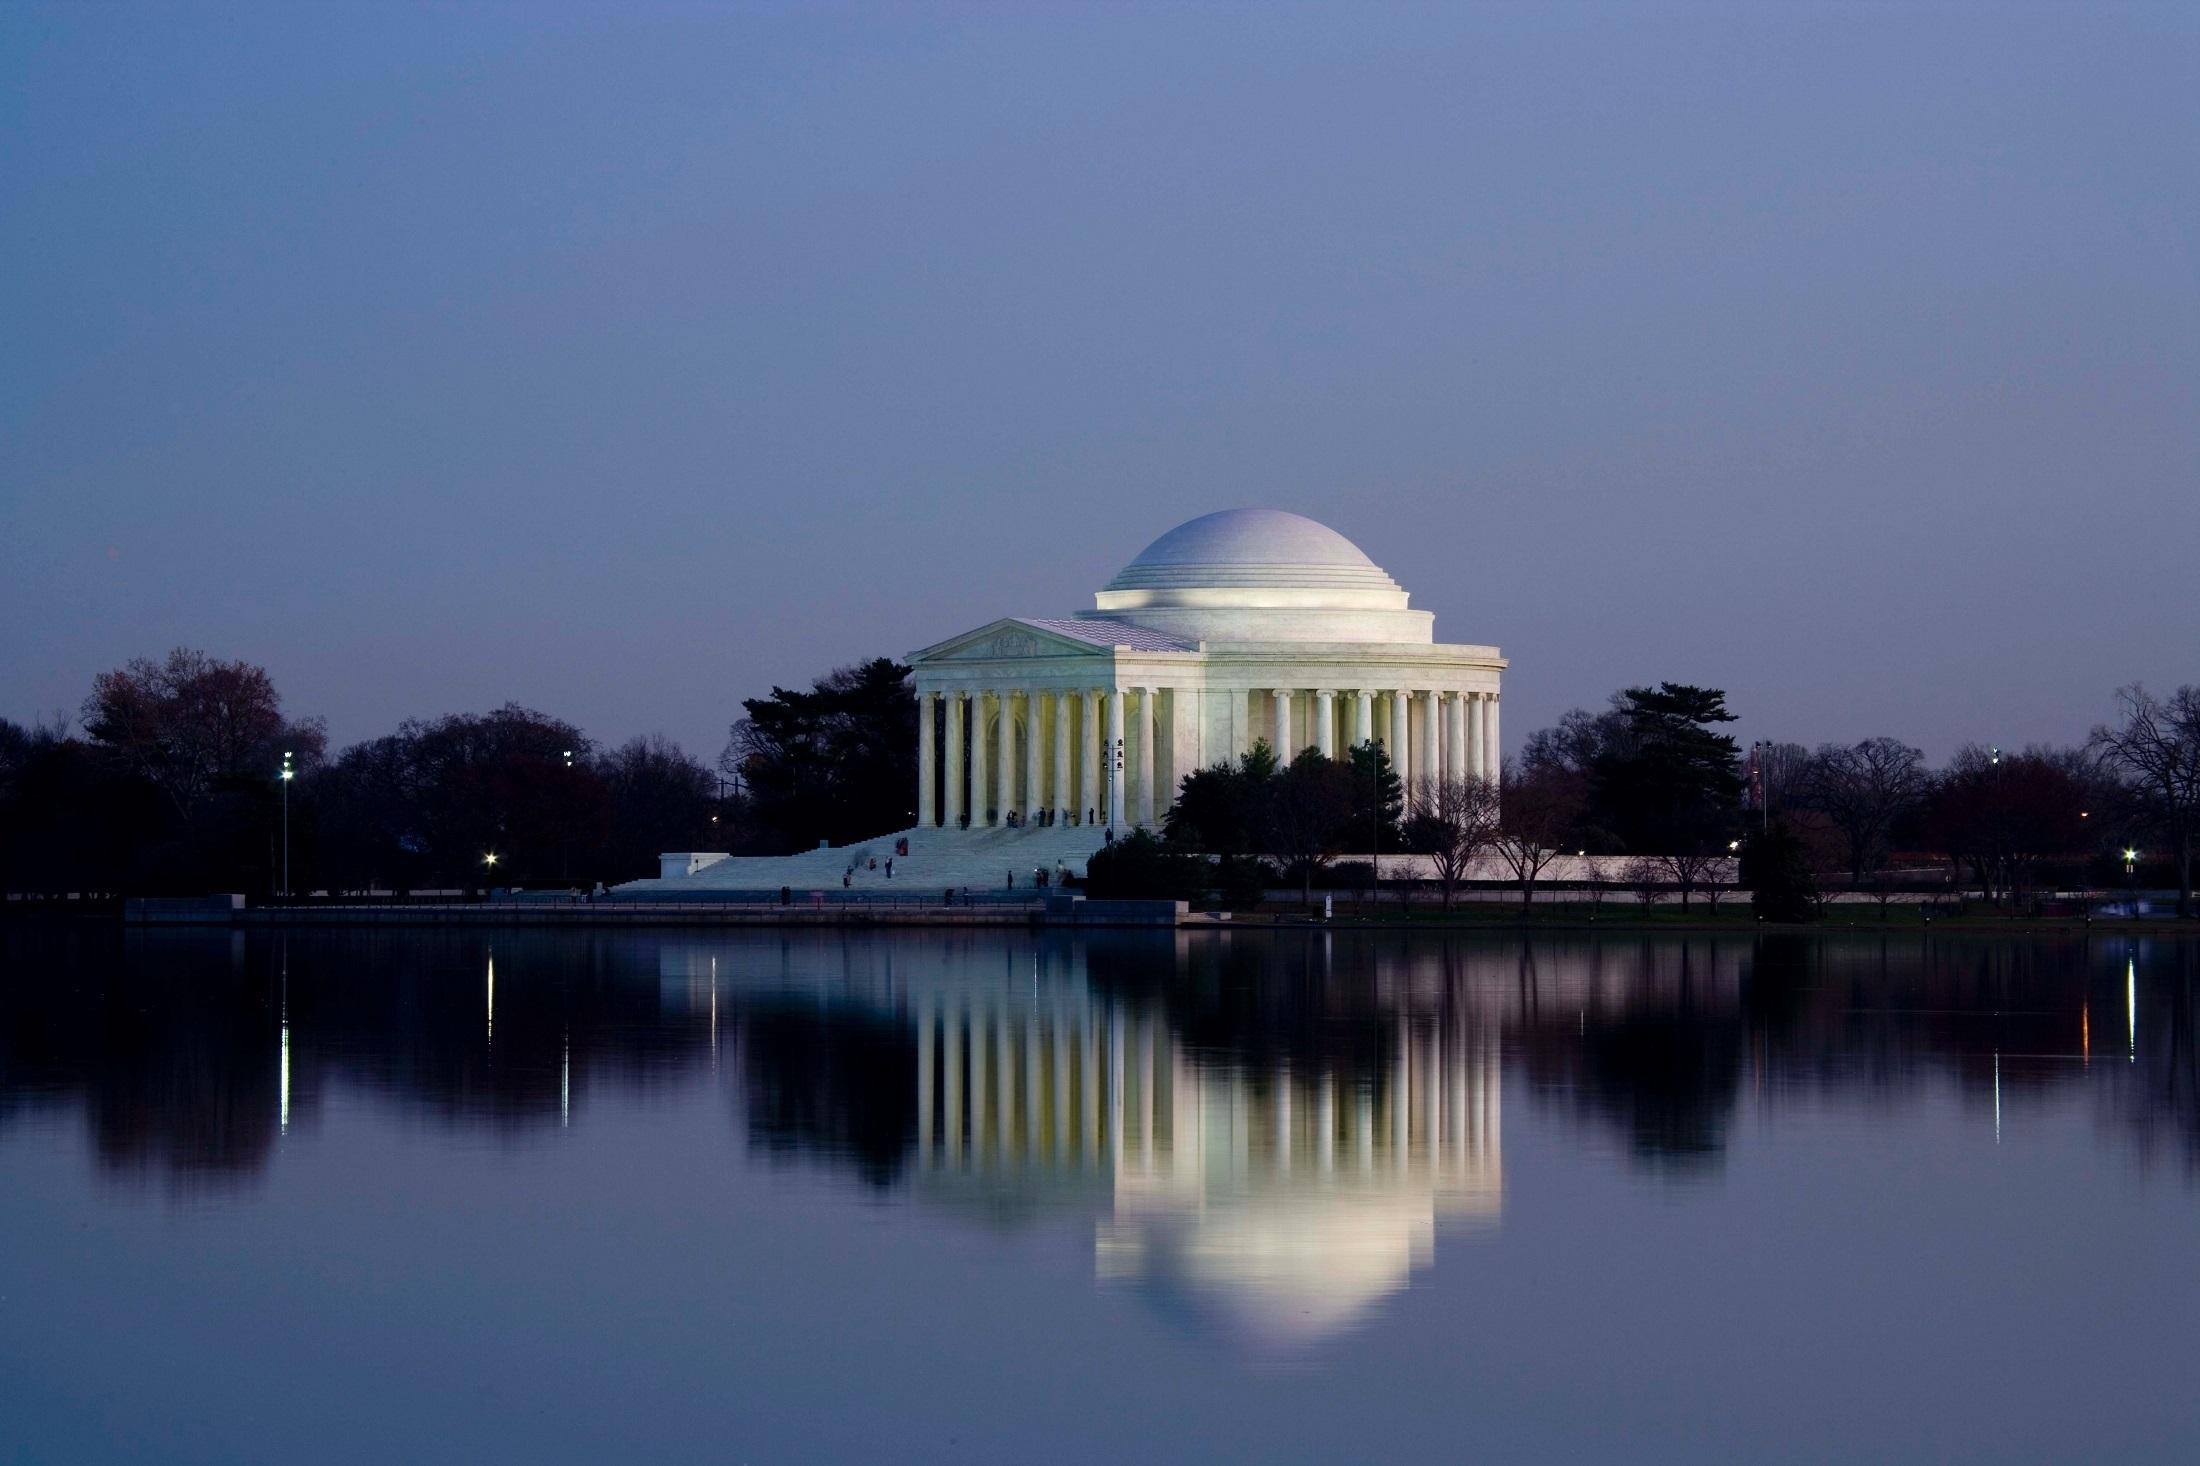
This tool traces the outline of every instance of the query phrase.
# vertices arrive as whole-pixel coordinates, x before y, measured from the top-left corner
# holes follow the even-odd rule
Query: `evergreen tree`
[[[1112,845],[1094,852],[1087,862],[1086,894],[1094,899],[1146,899],[1198,901],[1203,898],[1213,872],[1205,856],[1180,852],[1145,830],[1137,830]]]
[[[1589,761],[1591,796],[1598,822],[1628,851],[1654,854],[1701,853],[1724,845],[1737,819],[1743,787],[1737,742],[1714,726],[1734,721],[1721,690],[1664,682],[1656,688],[1626,688],[1615,707],[1623,723],[1599,743]]]
[[[743,700],[746,716],[735,725],[720,767],[745,781],[753,818],[785,851],[812,847],[821,839],[843,843],[908,825],[914,820],[913,793],[916,783],[917,711],[908,683],[908,669],[888,658],[834,670],[805,691],[775,687],[769,697]]]
[[[1819,913],[1819,893],[1803,841],[1787,823],[1777,821],[1744,839],[1738,865],[1739,884],[1752,892],[1756,914],[1767,921],[1800,922],[1815,919]]]
[[[1275,789],[1277,763],[1271,747],[1262,739],[1235,764],[1223,763],[1193,772],[1181,782],[1176,800],[1164,815],[1163,828],[1172,845],[1218,854],[1243,854],[1261,851]]]
[[[1352,807],[1345,834],[1345,843],[1356,848],[1360,840],[1372,841],[1371,851],[1401,849],[1400,822],[1404,806],[1403,785],[1385,751],[1371,740],[1354,746],[1346,754],[1352,778]]]

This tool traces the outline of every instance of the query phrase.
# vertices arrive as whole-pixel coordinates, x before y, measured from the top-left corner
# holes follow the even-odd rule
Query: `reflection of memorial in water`
[[[726,1079],[755,1154],[847,1171],[879,1189],[912,1184],[927,1201],[999,1222],[1059,1203],[1103,1213],[1103,1267],[1179,1280],[1213,1263],[1171,1219],[1281,1215],[1326,1163],[1338,1196],[1351,1195],[1363,1112],[1371,1176],[1429,1177],[1418,1214],[1482,1216],[1471,1176],[1497,1177],[1494,1044],[1500,1034],[1517,1101],[1618,1140],[1630,1160],[1692,1184],[1715,1177],[1737,1116],[1794,1104],[1911,1104],[1942,1086],[1962,1097],[1989,1138],[2080,1092],[2141,1149],[2200,1172],[2200,944],[2088,937],[2057,940],[1609,937],[1439,937],[1401,933],[785,933],[333,931],[279,934],[0,924],[0,1141],[32,1117],[76,1117],[100,1172],[192,1188],[241,1184],[262,1173],[283,1145],[315,1145],[332,1096],[514,1145],[588,1123],[593,1108]],[[1445,1123],[1460,1091],[1490,1119],[1488,1150],[1460,1159],[1443,1146],[1476,1132]],[[1405,1167],[1388,1169],[1397,1120],[1393,1094],[1407,1094]],[[960,1127],[946,1125],[950,1071]],[[1415,1101],[1435,1074],[1444,1099]]]
[[[1499,1073],[1495,1034],[1458,1012],[1443,1019],[1368,1015],[1357,1051],[1379,1063],[1268,1066],[1188,1049],[1156,1007],[1103,1000],[1086,981],[1028,985],[952,983],[913,991],[908,1002],[916,1030],[917,1187],[924,1195],[1001,1212],[1080,1196],[1108,1208],[1095,1240],[1098,1276],[1139,1286],[1170,1314],[1267,1344],[1304,1343],[1353,1325],[1431,1260],[1439,1217],[1494,1223],[1502,1198]]]

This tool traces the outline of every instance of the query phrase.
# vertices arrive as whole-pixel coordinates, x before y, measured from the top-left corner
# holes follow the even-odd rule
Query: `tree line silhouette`
[[[265,669],[181,649],[98,675],[78,717],[25,728],[0,719],[0,888],[17,892],[273,892],[281,883],[286,793],[292,890],[345,892],[587,886],[650,874],[664,849],[777,853],[876,836],[914,822],[916,714],[907,668],[882,657],[744,702],[716,770],[655,734],[602,748],[575,724],[520,705],[414,721],[331,754],[321,720],[291,716]],[[1737,851],[1765,909],[1807,916],[1824,881],[1887,886],[1932,867],[2000,902],[2058,883],[2174,882],[2189,916],[2200,815],[2200,687],[2159,697],[2136,685],[2117,693],[2118,717],[2077,748],[1964,746],[1938,771],[1896,737],[1824,745],[1758,744],[1744,761],[1723,690],[1669,682],[1621,689],[1600,712],[1578,708],[1529,738],[1496,780],[1399,779],[1381,746],[1281,757],[1264,743],[1234,761],[1185,773],[1156,838],[1121,841],[1095,868],[1095,884],[1117,894],[1172,894],[1192,885],[1251,900],[1267,880],[1355,884],[1371,873],[1339,857],[1406,851],[1430,857],[1447,901],[1481,856],[1499,859],[1526,899],[1559,855],[1596,856],[1609,884],[1652,884],[1715,895],[1712,862]]]

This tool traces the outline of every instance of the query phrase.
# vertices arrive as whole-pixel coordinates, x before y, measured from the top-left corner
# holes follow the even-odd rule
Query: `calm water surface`
[[[1384,936],[869,934],[132,933],[87,928],[0,931],[0,1462],[1156,1460],[1829,1461],[2178,1461],[2200,1460],[2200,1138],[2194,948],[2165,942],[1514,940]]]

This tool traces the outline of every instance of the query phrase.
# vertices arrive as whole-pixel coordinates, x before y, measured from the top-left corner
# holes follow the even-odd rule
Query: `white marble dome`
[[[1245,508],[1210,513],[1185,522],[1153,541],[1097,594],[1095,614],[1202,641],[1430,642],[1434,633],[1428,613],[1410,611],[1408,593],[1344,535],[1305,516],[1273,509]]]
[[[1220,511],[1185,522],[1151,543],[1109,583],[1108,592],[1229,586],[1306,588],[1320,586],[1396,591],[1396,584],[1349,539],[1315,520],[1289,512],[1257,508]]]

